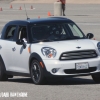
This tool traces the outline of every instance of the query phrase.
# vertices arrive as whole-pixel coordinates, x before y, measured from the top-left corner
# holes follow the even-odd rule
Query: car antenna
[[[25,11],[27,19],[28,21],[30,19],[27,14],[25,3],[24,5]]]

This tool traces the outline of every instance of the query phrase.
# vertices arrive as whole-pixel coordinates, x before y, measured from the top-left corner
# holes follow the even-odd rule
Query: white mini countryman
[[[50,18],[33,19],[23,20],[16,20],[8,22],[3,29],[1,33],[0,48],[0,80],[6,80],[9,78],[13,77],[14,75],[23,76],[27,76],[31,77],[35,85],[36,84],[41,84],[44,82],[45,78],[49,79],[49,77],[59,77],[57,78],[71,76],[91,75],[94,81],[96,82],[100,82],[100,42],[95,40],[90,39],[93,38],[93,33],[88,33],[85,37],[85,35],[81,30],[74,22],[69,19],[60,17],[52,17]]]

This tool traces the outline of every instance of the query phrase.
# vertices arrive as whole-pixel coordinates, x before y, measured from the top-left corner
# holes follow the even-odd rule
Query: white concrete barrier
[[[62,14],[62,7],[61,2],[55,2],[54,5],[54,16],[61,16]]]

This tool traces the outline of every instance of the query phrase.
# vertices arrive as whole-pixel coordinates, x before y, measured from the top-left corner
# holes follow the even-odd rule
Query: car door
[[[8,25],[4,34],[5,34],[4,39],[1,39],[0,46],[1,47],[0,52],[3,59],[4,63],[6,67],[7,72],[8,71],[12,71],[14,69],[13,66],[13,61],[12,63],[13,56],[12,56],[14,51],[14,47],[13,49],[14,45],[13,47],[15,40],[15,34],[17,27],[16,25]]]
[[[13,65],[15,69],[15,72],[25,73],[29,73],[29,59],[30,53],[28,51],[29,46],[30,46],[27,42],[27,27],[25,26],[18,26],[19,28],[18,29],[18,33],[17,31],[18,36],[15,37],[17,37],[16,41],[20,39],[25,41],[23,42],[26,44],[26,48],[23,47],[23,45],[18,45],[15,41],[13,48],[15,48],[15,51],[13,53],[13,59],[14,57],[13,61]]]

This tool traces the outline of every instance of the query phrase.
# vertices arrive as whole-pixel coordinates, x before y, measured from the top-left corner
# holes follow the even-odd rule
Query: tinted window
[[[14,40],[14,36],[16,28],[16,26],[8,26],[6,32],[5,40],[6,39],[12,41]]]
[[[59,23],[55,24],[54,23],[50,24],[36,24],[31,26],[31,32],[33,41],[38,40],[49,39],[54,41],[58,40],[62,40],[77,39],[81,39],[85,38],[85,36],[77,26],[73,23]]]

